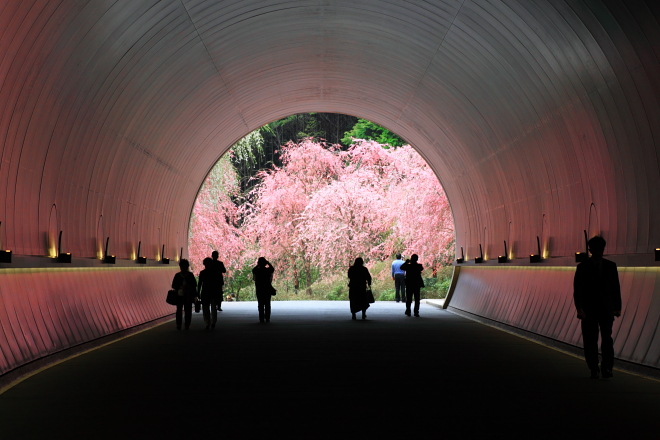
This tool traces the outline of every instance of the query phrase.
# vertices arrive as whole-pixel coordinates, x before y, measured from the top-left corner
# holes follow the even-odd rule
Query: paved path
[[[177,331],[171,322],[59,364],[22,382],[0,396],[0,439],[210,438],[338,438],[343,437],[422,438],[486,438],[501,432],[510,438],[654,438],[660,437],[660,383],[618,372],[612,380],[590,380],[583,361],[428,305],[422,305],[421,318],[405,317],[401,303],[376,303],[369,311],[367,321],[351,321],[346,302],[274,302],[271,324],[258,324],[255,303],[226,303],[215,331],[204,331],[201,314],[195,315],[191,331]]]

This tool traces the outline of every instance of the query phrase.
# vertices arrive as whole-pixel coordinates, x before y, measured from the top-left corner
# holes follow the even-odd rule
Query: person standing
[[[596,236],[587,241],[591,257],[577,266],[574,281],[574,301],[577,312],[577,316],[581,321],[585,359],[588,366],[591,371],[591,378],[597,379],[601,372],[603,378],[613,378],[614,350],[612,334],[612,328],[615,317],[621,316],[622,305],[619,280],[616,263],[603,258],[606,242],[601,236]],[[598,364],[598,339],[600,329],[602,361],[600,370]]]
[[[369,306],[366,293],[367,289],[367,286],[371,287],[372,279],[368,269],[364,266],[364,262],[362,258],[358,257],[348,271],[349,285],[349,294],[350,308],[352,315],[352,319],[356,320],[356,314],[358,311],[362,311],[362,319],[366,320],[366,311]]]
[[[391,272],[393,281],[395,282],[395,299],[398,304],[401,301],[406,302],[406,293],[405,276],[405,272],[401,269],[401,265],[403,265],[404,261],[401,254],[397,252],[396,256],[396,260],[392,262]]]
[[[177,272],[174,277],[172,283],[172,289],[176,290],[178,295],[178,300],[176,312],[176,326],[177,330],[181,330],[182,320],[182,312],[185,312],[185,329],[188,330],[190,326],[192,317],[192,305],[195,298],[197,284],[193,273],[188,270],[190,266],[187,259],[181,259],[179,262],[180,272]]]
[[[271,297],[275,290],[272,286],[272,279],[274,271],[274,266],[263,257],[259,257],[257,264],[252,270],[258,304],[259,320],[261,323],[266,322],[270,322],[271,308]]]
[[[218,295],[217,310],[222,311],[221,305],[223,298],[223,293],[224,279],[223,274],[226,273],[226,269],[222,261],[218,260],[219,255],[218,251],[213,251],[211,255],[214,268],[214,276],[216,277],[217,287],[219,291]]]
[[[203,316],[206,326],[206,330],[215,328],[217,320],[217,304],[221,301],[222,293],[222,288],[218,283],[218,278],[216,275],[216,268],[213,260],[207,257],[203,261],[204,268],[199,274],[199,280],[197,288],[198,296],[202,300]]]
[[[411,305],[413,297],[415,301],[414,312],[414,317],[419,317],[420,297],[420,291],[424,284],[422,277],[423,266],[417,262],[418,258],[418,254],[413,254],[410,259],[405,260],[405,263],[401,265],[401,270],[405,271],[405,280],[407,295],[405,315],[407,316],[411,316]]]

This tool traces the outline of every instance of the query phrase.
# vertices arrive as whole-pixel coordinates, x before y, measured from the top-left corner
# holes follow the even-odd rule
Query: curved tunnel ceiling
[[[391,0],[91,1],[0,1],[0,161],[2,245],[18,254],[45,255],[52,231],[63,230],[63,248],[77,256],[96,257],[102,238],[109,235],[118,258],[129,258],[139,239],[151,259],[165,242],[168,255],[186,246],[189,214],[199,187],[211,166],[237,139],[261,125],[293,113],[313,111],[347,113],[369,119],[400,134],[419,150],[436,172],[450,199],[456,222],[457,244],[473,255],[481,242],[493,256],[507,239],[521,256],[535,251],[537,235],[552,256],[569,255],[582,248],[582,230],[602,231],[609,243],[607,252],[621,254],[646,253],[660,244],[660,168],[658,160],[660,76],[660,9],[654,1],[453,1]]]

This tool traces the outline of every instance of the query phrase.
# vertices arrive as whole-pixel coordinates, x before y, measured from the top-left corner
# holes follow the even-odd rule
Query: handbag
[[[178,301],[178,295],[176,290],[172,289],[168,291],[166,299],[166,302],[171,305],[177,305]]]
[[[371,287],[369,286],[366,291],[366,297],[367,303],[372,304],[370,303],[375,303],[375,300]]]
[[[275,288],[271,286],[271,296],[275,296],[277,292]]]

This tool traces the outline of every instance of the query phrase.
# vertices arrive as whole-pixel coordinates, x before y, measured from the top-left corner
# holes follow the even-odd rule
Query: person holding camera
[[[261,323],[266,322],[270,322],[271,308],[271,296],[275,293],[275,289],[272,286],[272,279],[274,271],[273,265],[263,257],[259,257],[257,264],[252,270],[258,304],[259,320]]]

